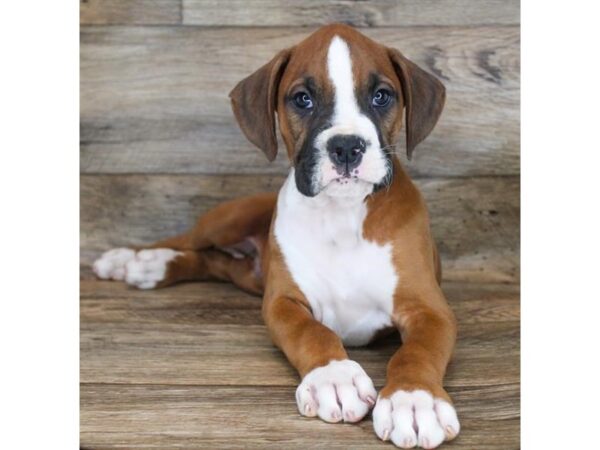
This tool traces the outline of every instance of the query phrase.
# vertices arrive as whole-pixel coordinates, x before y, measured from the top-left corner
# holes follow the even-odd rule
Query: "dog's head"
[[[349,196],[356,192],[372,191],[391,182],[392,174],[391,156],[403,122],[403,110],[406,109],[406,145],[409,159],[417,144],[427,137],[437,122],[444,104],[445,89],[438,80],[407,59],[398,51],[378,44],[352,28],[344,25],[329,25],[318,30],[296,46],[281,51],[268,63],[240,82],[230,93],[234,113],[241,128],[249,140],[263,150],[269,160],[273,160],[277,154],[276,113],[289,158],[295,170],[295,179],[298,190],[306,196],[315,196],[322,191],[333,196]]]

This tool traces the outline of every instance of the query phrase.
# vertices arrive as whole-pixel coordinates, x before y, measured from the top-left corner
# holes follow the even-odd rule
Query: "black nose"
[[[347,176],[351,170],[359,165],[366,148],[366,142],[361,138],[355,135],[336,135],[329,139],[327,146],[328,153],[331,160],[339,169],[343,170]]]

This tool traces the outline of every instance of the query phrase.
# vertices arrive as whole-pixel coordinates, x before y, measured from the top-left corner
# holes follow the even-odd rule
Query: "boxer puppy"
[[[123,280],[142,289],[166,286],[180,281],[214,279],[231,281],[246,291],[263,295],[263,315],[271,337],[303,378],[295,393],[300,414],[330,422],[359,422],[373,406],[373,427],[378,437],[403,448],[434,448],[459,434],[460,427],[455,410],[442,382],[456,340],[456,323],[439,284],[441,275],[439,259],[431,236],[426,205],[393,152],[404,121],[406,125],[406,143],[409,159],[416,146],[432,131],[444,107],[445,89],[441,83],[395,50],[378,44],[347,25],[332,25],[321,28],[296,46],[281,51],[268,63],[239,83],[230,94],[236,119],[247,138],[273,160],[277,155],[276,117],[292,168],[279,194],[264,194],[224,203],[201,217],[193,230],[142,249],[115,249],[104,254],[93,266],[99,278]],[[389,361],[385,385],[378,396],[371,380],[359,364],[349,359],[344,346],[363,346],[390,328],[399,330],[403,344]]]

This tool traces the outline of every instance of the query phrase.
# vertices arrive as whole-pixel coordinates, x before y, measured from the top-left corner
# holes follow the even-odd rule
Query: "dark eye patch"
[[[311,93],[314,105],[312,110],[306,110],[293,107],[293,109],[301,119],[297,124],[304,129],[303,140],[299,145],[299,149],[294,156],[295,177],[298,190],[305,195],[312,197],[318,193],[313,191],[314,187],[312,182],[315,171],[318,170],[318,153],[314,147],[315,140],[320,133],[331,126],[331,122],[334,108],[333,99],[327,97],[315,84],[313,79],[306,80],[302,88]]]
[[[387,129],[389,126],[390,114],[397,99],[397,94],[389,84],[384,81],[375,73],[371,73],[366,83],[356,88],[355,94],[361,112],[371,120],[375,127],[380,145],[383,151],[389,171],[393,170],[392,157],[394,150],[391,146],[392,142],[388,142],[389,135]],[[378,91],[383,89],[388,90],[385,106],[374,106],[373,101]],[[382,188],[391,180],[391,176],[385,178],[383,183],[375,186],[374,192]]]

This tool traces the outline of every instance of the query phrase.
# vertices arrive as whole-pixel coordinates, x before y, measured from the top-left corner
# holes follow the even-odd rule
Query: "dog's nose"
[[[365,140],[355,135],[336,135],[329,139],[327,144],[327,148],[331,161],[338,167],[343,169],[347,174],[351,170],[359,165],[366,148],[366,144]]]

